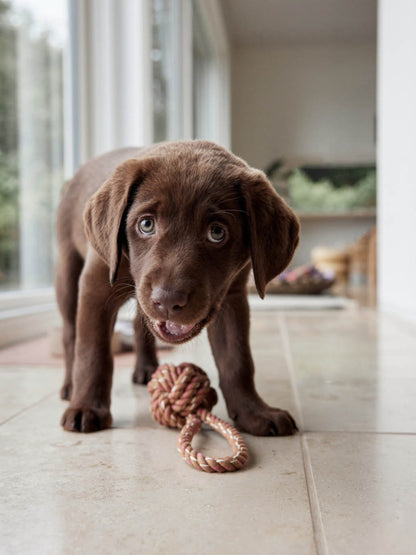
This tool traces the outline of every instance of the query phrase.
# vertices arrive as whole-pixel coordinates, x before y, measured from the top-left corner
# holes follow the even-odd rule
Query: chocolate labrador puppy
[[[137,300],[137,315],[134,322],[137,358],[133,379],[137,383],[147,383],[158,364],[155,349],[155,336],[168,343],[179,344],[194,338],[206,326],[229,415],[241,430],[257,435],[288,435],[296,431],[296,424],[288,412],[268,406],[257,394],[254,383],[254,367],[249,345],[249,310],[246,294],[246,282],[252,266],[259,296],[264,297],[266,284],[289,264],[298,242],[299,224],[293,212],[275,192],[262,172],[251,168],[242,160],[216,144],[205,141],[184,141],[158,144],[148,148],[126,148],[108,153],[85,164],[65,188],[58,212],[57,228],[59,255],[56,276],[57,299],[63,318],[66,373],[60,397],[71,401],[60,422],[68,431],[91,432],[111,427],[110,399],[113,368],[110,341],[118,309],[130,296]]]

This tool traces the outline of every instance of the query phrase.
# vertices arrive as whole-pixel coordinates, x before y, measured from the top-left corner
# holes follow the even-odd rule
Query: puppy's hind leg
[[[63,340],[65,363],[65,375],[63,385],[60,392],[61,399],[69,400],[72,392],[72,376],[75,352],[76,323],[76,319],[78,300],[78,284],[83,265],[83,260],[76,251],[72,250],[68,252],[61,252],[58,260],[55,278],[55,286],[57,301],[63,320]]]
[[[156,369],[158,365],[158,360],[156,355],[155,338],[148,328],[148,327],[138,306],[136,316],[134,322],[135,346],[136,354],[136,363],[132,379],[133,382],[139,384],[145,384],[149,382],[153,373]]]

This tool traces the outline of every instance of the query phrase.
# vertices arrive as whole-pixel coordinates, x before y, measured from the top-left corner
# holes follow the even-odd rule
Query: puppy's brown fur
[[[82,167],[65,189],[58,213],[57,227],[59,254],[56,277],[57,300],[63,317],[66,372],[61,397],[71,401],[61,420],[65,430],[90,432],[109,427],[111,423],[110,404],[113,364],[110,348],[110,340],[118,308],[131,296],[137,299],[137,316],[134,323],[136,340],[137,361],[133,376],[135,383],[146,383],[158,364],[155,352],[154,334],[171,343],[182,343],[196,335],[206,326],[228,411],[240,429],[258,435],[291,434],[297,427],[287,411],[268,407],[255,391],[253,363],[249,345],[249,310],[246,295],[246,281],[252,265],[259,295],[263,297],[266,284],[287,266],[298,243],[299,223],[292,211],[274,191],[263,173],[250,167],[240,159],[213,143],[202,141],[161,143],[147,149],[131,148],[114,151],[91,161]]]

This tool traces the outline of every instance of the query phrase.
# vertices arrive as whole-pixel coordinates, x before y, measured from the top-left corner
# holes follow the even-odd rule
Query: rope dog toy
[[[183,363],[178,366],[171,364],[162,364],[157,368],[147,386],[151,396],[151,410],[153,418],[161,424],[171,428],[182,428],[177,441],[177,448],[183,459],[196,469],[210,473],[240,470],[248,458],[248,450],[240,434],[234,427],[209,412],[217,401],[217,394],[210,384],[207,374],[200,368],[190,363]],[[207,457],[196,451],[191,444],[192,438],[201,430],[202,422],[206,423],[221,434],[229,443],[234,451],[232,456],[219,458]]]

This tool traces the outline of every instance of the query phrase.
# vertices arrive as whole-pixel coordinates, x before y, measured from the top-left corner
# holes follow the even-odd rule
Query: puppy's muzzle
[[[179,316],[188,303],[189,297],[189,293],[185,291],[181,291],[169,289],[165,289],[159,286],[152,288],[151,299],[155,311],[159,314],[161,318],[168,320],[171,318]]]

